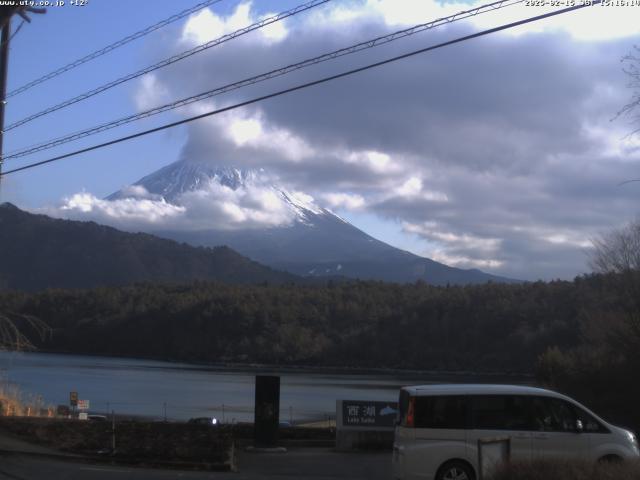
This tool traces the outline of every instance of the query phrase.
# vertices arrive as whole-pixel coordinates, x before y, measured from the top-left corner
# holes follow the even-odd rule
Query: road
[[[35,480],[39,479],[72,480],[104,480],[108,479],[129,480],[209,479],[216,480],[252,480],[256,479],[275,480],[309,479],[318,480],[350,479],[355,480],[387,480],[391,478],[391,456],[390,452],[376,453],[335,453],[328,449],[317,448],[292,449],[286,453],[241,453],[238,460],[239,472],[233,473],[163,470],[71,462],[31,456],[13,455],[3,455],[0,459],[0,480]]]

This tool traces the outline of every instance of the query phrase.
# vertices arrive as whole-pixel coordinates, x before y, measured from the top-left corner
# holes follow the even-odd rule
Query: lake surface
[[[298,421],[335,418],[336,399],[397,401],[399,387],[406,385],[433,383],[475,382],[505,383],[503,378],[468,375],[407,375],[311,373],[307,372],[238,370],[186,364],[134,359],[35,353],[0,352],[0,373],[6,382],[19,388],[25,397],[41,395],[46,403],[54,405],[69,403],[69,392],[77,391],[80,399],[89,399],[92,413],[105,413],[112,410],[117,414],[138,415],[161,418],[166,414],[168,419],[185,420],[193,417],[212,416],[225,421],[253,421],[255,374],[276,374],[281,376],[281,421]],[[526,379],[508,378],[506,383],[527,383]]]

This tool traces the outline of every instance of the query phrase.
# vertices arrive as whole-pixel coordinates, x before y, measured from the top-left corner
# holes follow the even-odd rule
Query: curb
[[[287,453],[287,448],[281,446],[277,447],[265,447],[247,446],[244,450],[248,453]]]

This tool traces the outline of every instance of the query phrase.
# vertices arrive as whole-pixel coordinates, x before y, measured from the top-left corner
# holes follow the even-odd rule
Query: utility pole
[[[6,96],[8,65],[9,47],[11,23],[9,18],[4,24],[1,35],[0,52],[0,179],[2,174],[3,158],[4,130],[5,117]]]

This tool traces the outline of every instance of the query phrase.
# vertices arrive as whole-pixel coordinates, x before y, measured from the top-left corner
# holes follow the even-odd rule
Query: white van
[[[570,457],[596,461],[636,458],[640,455],[636,439],[632,432],[609,424],[571,398],[552,391],[525,386],[452,384],[403,387],[400,391],[399,405],[393,452],[394,479],[474,480],[478,478],[479,452],[480,441],[500,437],[509,439],[511,460]]]

